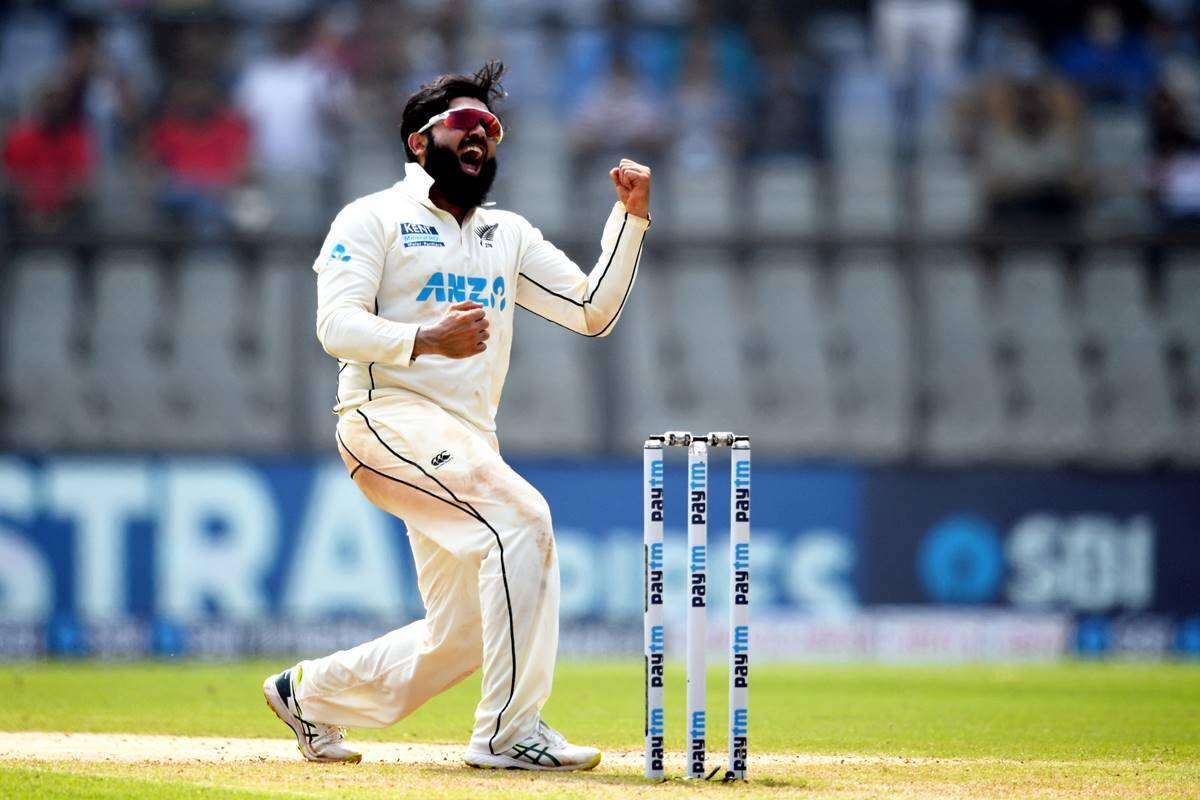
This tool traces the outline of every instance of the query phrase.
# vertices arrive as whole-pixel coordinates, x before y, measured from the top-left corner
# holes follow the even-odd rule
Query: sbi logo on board
[[[1047,513],[1035,513],[1019,519],[1005,538],[990,522],[972,513],[946,516],[927,532],[917,551],[917,573],[930,600],[951,604],[973,604],[1003,601],[1022,608],[1064,608],[1079,612],[1102,612],[1122,608],[1132,610],[1147,608],[1154,598],[1154,529],[1149,518],[1137,515],[1125,521],[1108,514],[1082,514],[1070,517]]]

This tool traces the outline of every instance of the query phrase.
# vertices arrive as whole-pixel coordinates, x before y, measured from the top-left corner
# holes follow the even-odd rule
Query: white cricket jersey
[[[317,335],[325,350],[340,363],[336,412],[345,412],[375,398],[405,393],[425,397],[481,430],[491,433],[509,363],[514,313],[517,305],[585,336],[606,336],[613,328],[633,285],[648,220],[628,213],[619,201],[610,214],[601,237],[601,256],[588,275],[520,215],[484,206],[468,213],[461,226],[451,214],[436,207],[428,196],[433,180],[419,164],[409,162],[404,180],[385,190],[353,201],[337,215],[313,268],[318,274]],[[468,299],[485,306],[490,334],[485,352],[460,359],[427,354],[411,359],[417,329],[438,323],[452,304]]]

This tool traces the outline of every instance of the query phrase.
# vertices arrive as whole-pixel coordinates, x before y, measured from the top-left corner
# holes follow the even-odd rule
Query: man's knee
[[[431,645],[447,663],[452,663],[464,676],[473,672],[482,665],[482,627],[478,622],[474,624],[465,624],[444,631]]]
[[[543,530],[552,533],[552,520],[550,508],[547,502],[540,494],[536,494],[522,507],[522,516],[526,526],[532,530]]]
[[[555,559],[555,546],[551,513],[548,504],[540,494],[536,494],[521,509],[519,528],[515,535],[518,539],[533,545],[532,549],[537,555],[537,562],[544,568],[549,568]]]

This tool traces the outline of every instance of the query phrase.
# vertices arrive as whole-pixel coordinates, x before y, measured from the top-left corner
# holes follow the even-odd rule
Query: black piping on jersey
[[[342,362],[342,363],[338,370],[338,376],[335,380],[335,408],[341,405],[340,394],[340,374],[349,366],[349,362]]]
[[[489,751],[495,756],[494,741],[499,732],[503,715],[510,705],[514,697],[517,671],[517,655],[515,641],[515,624],[504,556],[504,550],[501,538],[497,530],[468,502],[459,498],[452,490],[416,462],[406,458],[394,450],[377,432],[364,412],[359,408],[355,411],[362,418],[373,435],[392,455],[415,468],[445,491],[453,499],[453,503],[443,498],[439,498],[475,519],[487,528],[493,535],[497,543],[509,625],[510,650],[512,658],[512,676],[509,696],[497,716],[496,728],[489,740]],[[436,497],[432,492],[425,492]]]
[[[629,215],[627,211],[623,218],[621,227],[614,243],[613,250],[607,263],[601,275],[586,302],[590,304],[593,300],[607,274],[616,253],[619,248],[621,239],[627,224]]]
[[[387,474],[366,464],[354,453],[348,447],[342,439],[339,432],[336,435],[340,445],[358,464],[352,475],[360,468],[394,482],[402,484],[427,495],[472,516],[470,512],[448,499],[412,483]]]
[[[375,389],[375,384],[373,374],[373,367],[376,362],[373,361],[368,364],[368,371],[371,385],[368,391],[368,402],[372,399],[373,392]],[[376,296],[374,303],[374,314],[378,317],[379,309],[378,299]]]
[[[599,332],[590,334],[585,333],[581,334],[589,338],[594,338],[604,335],[619,317],[627,300],[636,276],[638,267],[644,244],[644,234],[639,244],[638,251],[636,256],[633,269],[623,297],[617,311],[605,326]],[[523,274],[519,275],[552,295],[568,301],[582,308],[585,304],[555,292],[545,287]],[[563,328],[579,333],[570,327],[544,316],[522,304],[517,303],[523,308],[533,314]],[[601,282],[607,273],[607,264],[605,271],[601,278]],[[596,289],[599,288],[600,282],[598,280]],[[616,248],[614,247],[613,255],[615,256]],[[590,302],[590,296],[588,302]]]
[[[370,472],[388,480],[404,485],[449,505],[475,519],[489,529],[495,537],[499,547],[502,575],[509,621],[510,647],[513,665],[509,696],[505,704],[497,716],[496,728],[489,740],[489,751],[495,756],[494,740],[499,731],[503,714],[508,708],[515,694],[516,670],[516,659],[515,636],[512,608],[503,556],[503,547],[498,533],[470,504],[460,500],[446,487],[434,478],[436,483],[452,495],[456,502],[409,482],[383,472],[365,463],[344,444],[339,432],[337,438],[342,447],[359,464],[351,473],[352,477],[360,469],[364,468]],[[431,478],[420,466],[396,453],[374,430],[361,410],[355,409],[364,419],[373,433],[383,446],[403,461],[416,467],[421,472]]]
[[[599,289],[609,269],[619,247],[621,238],[626,226],[629,215],[627,211],[623,218],[622,224],[612,250],[610,257],[597,281],[596,285],[585,301],[581,302],[554,291],[534,280],[527,275],[519,272],[519,275],[547,293],[565,300],[581,308],[592,302],[595,294]]]

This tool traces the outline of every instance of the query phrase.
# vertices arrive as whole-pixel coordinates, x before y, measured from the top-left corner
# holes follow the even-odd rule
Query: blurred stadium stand
[[[745,428],[770,455],[886,462],[1072,464],[1131,468],[1200,461],[1200,131],[1171,118],[1170,108],[1200,109],[1195,15],[1128,13],[1124,36],[1153,55],[1149,87],[1128,83],[1107,94],[1062,64],[1061,44],[1088,27],[1086,5],[1066,28],[1048,30],[1022,11],[973,13],[959,53],[902,70],[875,45],[888,18],[870,15],[866,3],[760,4],[744,15],[729,3],[495,3],[340,3],[302,18],[311,62],[354,87],[352,111],[328,122],[332,161],[308,175],[247,165],[243,177],[212,195],[193,188],[188,208],[222,208],[202,226],[168,214],[165,179],[145,161],[139,132],[154,119],[173,76],[207,74],[233,103],[240,75],[310,3],[189,2],[190,16],[153,4],[19,4],[0,15],[0,119],[7,131],[38,117],[47,80],[73,91],[72,121],[88,131],[93,155],[80,193],[33,200],[6,143],[5,219],[0,234],[0,448],[31,452],[88,450],[331,452],[335,365],[314,342],[312,259],[339,204],[389,185],[402,175],[403,156],[394,128],[405,97],[421,80],[498,55],[513,65],[495,201],[521,213],[588,267],[612,193],[605,171],[616,152],[647,160],[655,167],[654,218],[638,284],[612,340],[591,342],[520,313],[499,433],[508,452],[545,455],[634,452],[648,430]],[[658,140],[581,146],[577,99],[606,80],[619,47],[618,25],[639,35],[630,63],[657,111]],[[708,83],[680,85],[682,51],[702,35],[715,42]],[[1024,153],[1020,162],[1046,167],[1015,190],[989,170],[989,157]],[[692,90],[723,115],[681,135]],[[1053,144],[1077,137],[1082,167],[1062,181]],[[1150,36],[1147,19],[1176,32],[1185,45]],[[412,24],[395,42],[386,20],[402,12]]]

